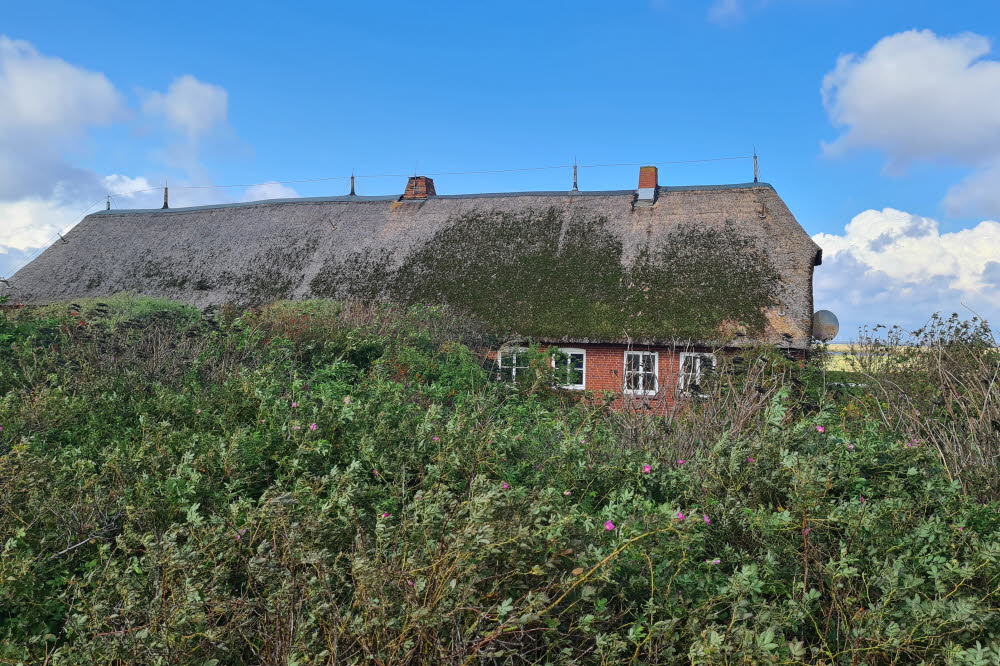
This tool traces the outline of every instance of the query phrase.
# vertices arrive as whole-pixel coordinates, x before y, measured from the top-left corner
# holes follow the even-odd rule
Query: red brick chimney
[[[430,195],[436,195],[434,184],[432,179],[424,176],[412,176],[409,179],[402,197],[403,200],[424,200]]]
[[[637,203],[647,205],[651,205],[655,202],[658,184],[658,171],[656,166],[641,166],[639,172],[639,178],[637,194]]]

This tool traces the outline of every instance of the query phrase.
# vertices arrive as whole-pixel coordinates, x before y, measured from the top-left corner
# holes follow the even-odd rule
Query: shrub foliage
[[[1000,517],[985,472],[958,479],[924,414],[896,422],[869,417],[878,396],[858,388],[839,396],[816,367],[804,368],[764,349],[721,362],[707,400],[692,401],[671,420],[608,413],[600,401],[550,390],[543,349],[525,384],[497,383],[479,350],[494,343],[440,309],[393,310],[319,301],[277,305],[250,311],[198,311],[174,304],[126,298],[6,312],[0,327],[0,663],[96,664],[514,664],[601,663],[787,664],[998,663],[1000,657]]]

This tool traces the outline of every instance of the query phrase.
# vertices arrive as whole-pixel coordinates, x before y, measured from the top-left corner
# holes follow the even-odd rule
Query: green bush
[[[202,314],[179,306],[150,307],[124,299],[114,304],[74,304],[9,314],[0,382],[0,663],[258,664],[401,663],[993,664],[1000,660],[1000,506],[969,494],[949,476],[935,448],[915,444],[873,420],[851,419],[855,403],[830,401],[818,372],[764,351],[743,354],[741,370],[722,365],[716,399],[693,404],[671,421],[610,414],[599,404],[549,390],[541,362],[534,379],[516,387],[498,383],[478,351],[486,339],[443,310],[396,310],[317,302]]]

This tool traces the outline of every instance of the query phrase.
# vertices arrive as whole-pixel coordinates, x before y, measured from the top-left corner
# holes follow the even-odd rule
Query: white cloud
[[[62,204],[50,199],[28,198],[18,201],[10,202],[0,202],[0,218],[5,222],[0,228],[0,254],[6,254],[10,249],[22,251],[40,247],[49,243],[57,232],[63,231],[74,219],[78,221],[83,210],[67,204]]]
[[[1000,61],[990,58],[991,44],[985,36],[969,33],[946,37],[927,30],[912,30],[883,38],[866,53],[840,56],[834,69],[825,76],[822,89],[823,101],[832,123],[844,131],[838,138],[822,147],[827,154],[837,156],[856,149],[875,149],[884,153],[889,171],[898,172],[917,161],[945,163],[974,169],[967,179],[950,190],[945,201],[949,214],[994,216],[1000,214],[1000,115]]]
[[[202,82],[190,75],[184,75],[175,79],[168,88],[166,93],[152,92],[146,98],[142,107],[147,113],[164,117],[170,127],[194,140],[227,123],[228,105],[228,94],[225,89],[219,86]]]
[[[945,197],[944,202],[948,214],[956,216],[983,216],[1000,215],[1000,157],[995,163],[982,169],[974,171],[962,181],[949,189]]]
[[[841,338],[852,338],[860,324],[899,323],[910,326],[920,325],[934,312],[964,312],[963,303],[993,322],[1000,322],[1000,294],[994,282],[1000,275],[1000,221],[983,221],[972,227],[953,232],[941,232],[937,220],[886,207],[881,211],[867,210],[854,217],[841,235],[820,233],[813,238],[824,250],[823,264],[815,270],[815,299],[817,308],[833,309],[843,322]]]
[[[951,37],[940,37],[928,30],[912,30],[883,38],[864,55],[850,54],[839,58],[835,69],[825,76],[822,90],[824,102],[832,122],[847,131],[825,148],[833,154],[861,146],[883,150],[891,163],[901,166],[916,160],[949,159],[962,164],[976,164],[1000,154],[1000,62],[983,58],[990,53],[989,39],[969,33]]]
[[[104,75],[74,66],[60,59],[39,54],[29,43],[0,36],[0,139],[7,141],[42,141],[48,144],[68,138],[74,139],[91,126],[109,124],[123,116],[124,105],[120,94]]]
[[[270,199],[293,198],[301,196],[295,189],[276,182],[270,182],[252,186],[247,189],[244,197],[244,201],[252,201]]]
[[[57,58],[42,55],[28,43],[0,36],[0,200],[48,195],[56,182],[64,190],[89,188],[95,184],[91,172],[70,166],[63,158],[65,152],[78,150],[90,127],[108,125],[127,116],[127,110],[119,93],[104,75],[77,67]]]

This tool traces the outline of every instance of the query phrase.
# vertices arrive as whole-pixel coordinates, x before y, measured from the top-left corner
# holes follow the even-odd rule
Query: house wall
[[[593,392],[598,399],[607,390],[617,395],[612,404],[612,408],[618,410],[633,410],[665,415],[671,411],[679,397],[677,393],[679,362],[679,350],[666,347],[610,345],[563,345],[567,347],[583,348],[586,352],[585,382],[587,391]],[[657,352],[658,356],[658,365],[657,369],[659,390],[656,396],[642,396],[628,395],[623,392],[625,359],[625,351]]]
[[[681,349],[663,346],[561,343],[548,345],[552,348],[583,349],[586,353],[585,376],[585,391],[592,393],[595,401],[602,401],[606,392],[614,394],[611,408],[620,411],[636,411],[666,416],[683,398],[678,392],[678,377],[681,351],[697,351],[689,348]],[[653,396],[625,394],[624,390],[625,351],[657,352],[658,356],[657,370],[659,391]],[[496,351],[489,353],[491,359],[496,360]]]

